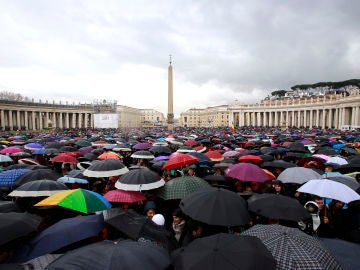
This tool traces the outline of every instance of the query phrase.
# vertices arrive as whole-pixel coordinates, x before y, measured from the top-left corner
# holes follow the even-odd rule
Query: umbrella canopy
[[[165,185],[165,181],[159,176],[159,174],[145,167],[140,168],[135,170],[131,170],[120,177],[115,184],[115,188],[123,190],[134,191],[149,190],[158,188]]]
[[[234,158],[239,156],[241,154],[237,151],[233,150],[230,150],[225,152],[221,155],[225,158]]]
[[[116,190],[111,190],[104,194],[104,198],[108,200],[110,202],[116,202],[131,203],[138,202],[146,200],[146,198],[144,194],[143,194],[139,191],[127,191],[118,189]]]
[[[226,169],[225,170],[225,175],[232,178],[237,179],[241,181],[249,181],[264,182],[272,179],[271,178],[267,173],[266,173],[258,166],[254,164],[248,163],[238,163],[236,164],[231,165]]]
[[[58,154],[58,155],[50,159],[50,161],[54,162],[65,163],[77,164],[79,162],[76,158],[71,156],[64,153],[60,154]]]
[[[176,250],[172,253],[175,269],[180,270],[190,270],[205,269],[210,270],[221,269],[226,270],[247,269],[251,270],[256,269],[262,270],[269,269],[276,269],[276,261],[270,252],[262,242],[258,238],[251,236],[241,236],[241,237],[230,234],[221,233],[210,236],[196,239],[183,249]]]
[[[360,195],[346,185],[338,182],[327,179],[314,179],[310,180],[301,186],[297,191],[305,193],[313,194],[321,197],[334,199],[347,203],[352,202],[350,201],[360,200]]]
[[[64,176],[59,178],[58,177],[57,181],[63,183],[71,183],[88,184],[89,182],[88,180],[75,177]]]
[[[57,148],[45,148],[44,152],[43,150],[43,155],[50,156],[54,156],[60,153],[60,150]]]
[[[174,178],[169,181],[165,183],[165,185],[158,190],[157,195],[159,197],[165,200],[176,199],[182,199],[186,197],[186,196],[199,189],[206,187],[210,187],[210,185],[206,181],[201,178],[193,176],[183,176],[185,177],[180,177]]]
[[[295,167],[291,168],[288,168],[281,172],[277,178],[277,180],[279,180],[284,183],[293,183],[302,184],[312,179],[317,179],[321,178],[321,175],[313,170],[308,168],[300,167]]]
[[[68,245],[90,237],[95,236],[104,228],[104,220],[103,215],[88,215],[86,216],[79,216],[72,218],[63,219],[47,228],[22,246],[19,249],[16,253],[13,261],[22,262],[50,253]]]
[[[21,148],[13,146],[9,146],[11,147],[7,147],[1,150],[0,149],[0,154],[12,154],[20,152],[21,152],[25,151]]]
[[[159,270],[166,269],[171,265],[171,260],[167,250],[164,248],[148,242],[138,242],[131,240],[111,241],[105,240],[70,251],[50,264],[47,269],[51,270],[60,269],[76,269],[93,270],[116,269],[121,270],[136,269]]]
[[[297,167],[297,165],[293,163],[282,160],[276,160],[272,161],[267,161],[262,164],[262,167],[267,168],[281,168],[285,169],[293,167]]]
[[[83,172],[84,176],[93,177],[108,177],[121,175],[129,171],[127,167],[124,165],[122,161],[114,159],[104,159],[106,160],[97,161],[93,161],[91,165]]]
[[[110,158],[120,160],[120,156],[117,153],[113,152],[106,152],[102,154],[100,154],[97,158],[97,159],[102,160]]]
[[[135,211],[131,209],[112,208],[103,212],[105,218],[105,222],[134,240],[137,240],[142,238],[160,243],[165,247],[169,249],[173,249],[174,247],[173,237],[169,231],[163,226],[159,226],[150,219],[143,215],[141,215]]]
[[[279,225],[256,225],[251,228],[243,232],[242,235],[253,236],[258,237],[272,254],[276,261],[276,269],[284,270],[293,269],[342,269],[341,267],[332,254],[325,248],[321,244],[318,239],[303,232],[296,228],[292,228]]]
[[[75,144],[80,147],[85,147],[92,146],[92,143],[90,141],[82,139],[81,139],[79,140],[75,143]]]
[[[43,147],[43,145],[39,143],[29,143],[25,145],[24,148],[30,150],[34,151],[33,150],[44,148]]]
[[[250,197],[247,201],[249,211],[267,218],[274,219],[288,220],[297,221],[304,220],[311,217],[305,208],[301,205],[299,201],[293,198],[284,195],[276,194],[265,193],[263,194],[255,194]]]
[[[240,156],[238,159],[239,162],[248,162],[259,163],[263,162],[263,160],[260,156],[252,155],[243,155],[245,156]]]
[[[10,156],[6,155],[0,155],[0,163],[7,162],[13,162],[13,160]]]
[[[35,231],[36,231],[42,220],[39,216],[31,214],[26,212],[22,213],[16,212],[11,212],[7,213],[0,213],[0,232],[1,230],[0,239],[0,246],[8,242],[23,236],[25,236]]]
[[[153,159],[156,157],[149,151],[145,150],[142,150],[134,152],[131,156],[132,158],[143,159]]]
[[[154,145],[148,150],[151,152],[151,153],[157,156],[160,155],[169,155],[173,152],[172,151],[168,146]]]
[[[359,187],[360,189],[360,185],[355,178],[352,177],[347,175],[337,174],[325,174],[321,176],[324,179],[329,179],[333,181],[341,183],[346,185],[352,189],[356,191]]]
[[[193,219],[207,224],[221,226],[237,226],[249,223],[250,219],[247,209],[246,201],[240,196],[234,192],[220,188],[211,187],[200,189],[190,194],[181,200],[180,207],[184,213]]]
[[[330,157],[326,162],[326,164],[330,164],[343,165],[347,165],[348,163],[349,162],[345,159],[341,157],[337,156],[333,157]]]
[[[197,145],[200,143],[198,141],[191,139],[186,140],[183,144],[186,146],[191,146],[192,147]]]
[[[214,150],[213,151],[209,151],[205,153],[206,156],[210,158],[213,162],[218,162],[224,160],[224,157],[223,157],[221,152]]]
[[[17,178],[26,173],[32,171],[29,169],[12,169],[14,170],[9,170],[1,172],[0,175],[0,186],[14,186]]]
[[[54,171],[50,169],[40,169],[38,170],[32,170],[23,174],[16,179],[15,184],[18,186],[20,186],[28,182],[44,179],[53,180],[57,180],[61,175],[55,171]]]
[[[207,156],[203,153],[197,152],[189,152],[188,154],[197,158],[198,158],[198,164],[201,165],[206,165],[211,166],[213,163],[213,161]]]
[[[141,142],[143,143],[138,143],[133,146],[132,148],[136,150],[147,150],[151,148],[153,146],[150,143],[146,142]]]
[[[35,197],[50,196],[59,192],[59,191],[68,190],[68,188],[65,184],[51,180],[38,180],[36,181],[32,181],[24,184],[19,187],[10,193],[8,196],[15,197]]]
[[[164,165],[162,169],[164,170],[168,170],[172,169],[179,168],[187,166],[191,164],[197,163],[199,159],[189,154],[186,154],[178,153],[175,155],[171,155],[169,159]]]
[[[111,207],[111,205],[104,197],[97,193],[89,190],[79,188],[77,189],[61,191],[39,202],[34,206],[59,206],[70,209],[80,212],[85,213],[92,213],[97,211],[101,211],[107,209]]]

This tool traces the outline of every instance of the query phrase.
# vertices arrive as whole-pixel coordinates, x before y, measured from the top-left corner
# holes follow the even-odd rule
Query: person
[[[151,201],[147,201],[144,206],[144,213],[148,218],[152,219],[152,218],[156,213],[156,206],[155,202]]]
[[[318,196],[314,196],[313,200],[317,205],[319,209],[319,212],[320,224],[316,231],[317,235],[320,237],[325,237],[330,238],[328,237],[333,237],[334,235],[333,229],[331,225],[331,219],[330,215],[331,215],[327,206],[324,202],[322,198]]]
[[[175,209],[172,215],[173,215],[173,221],[171,229],[177,242],[179,247],[181,247],[183,243],[184,238],[187,232],[187,230],[185,216],[179,207],[176,209]]]
[[[275,180],[274,182],[273,180],[271,187],[265,191],[267,192],[265,193],[272,193],[276,194],[287,195],[285,191],[283,183],[279,180]]]

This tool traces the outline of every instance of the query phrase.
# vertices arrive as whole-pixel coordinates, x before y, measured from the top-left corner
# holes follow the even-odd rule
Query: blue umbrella
[[[15,184],[16,179],[20,176],[32,170],[28,169],[13,169],[15,170],[10,170],[4,171],[0,173],[0,186],[14,186]]]
[[[0,155],[0,162],[13,162],[12,158],[10,156],[6,155]]]
[[[87,184],[89,183],[88,180],[84,179],[76,178],[74,177],[64,176],[57,179],[58,182],[65,183],[74,183]]]
[[[39,143],[29,143],[25,145],[24,148],[30,150],[34,150],[43,148],[43,145]]]
[[[40,155],[44,154],[45,148],[39,148],[35,150],[34,150],[32,154],[35,155]]]
[[[43,231],[21,247],[15,255],[14,261],[19,262],[23,262],[52,252],[71,244],[90,237],[95,236],[104,228],[104,219],[102,214],[98,215],[79,216],[72,218],[63,219]]]

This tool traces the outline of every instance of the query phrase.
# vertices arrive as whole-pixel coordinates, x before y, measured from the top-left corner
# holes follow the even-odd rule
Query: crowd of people
[[[360,200],[345,202],[335,198],[327,198],[314,194],[297,191],[302,184],[278,177],[288,168],[301,167],[314,171],[322,178],[345,175],[353,178],[355,183],[360,183],[360,131],[346,131],[327,129],[290,127],[286,129],[263,127],[238,127],[233,130],[227,127],[213,128],[176,128],[172,131],[161,129],[73,129],[63,130],[57,129],[45,132],[31,133],[3,133],[0,142],[3,149],[16,146],[23,149],[24,156],[8,154],[13,160],[0,163],[3,172],[25,168],[33,170],[51,169],[61,177],[65,176],[85,179],[85,183],[66,183],[69,189],[81,188],[93,191],[105,197],[108,192],[116,189],[116,184],[124,174],[107,177],[86,177],[83,172],[97,161],[99,156],[105,153],[117,156],[129,172],[146,168],[158,174],[165,184],[183,177],[200,178],[204,180],[212,187],[231,191],[247,201],[257,194],[276,194],[296,199],[309,214],[309,218],[302,220],[287,220],[265,217],[258,213],[249,211],[250,219],[248,223],[237,226],[216,226],[199,221],[185,214],[180,206],[181,199],[165,200],[158,196],[158,191],[164,187],[138,191],[144,195],[144,199],[134,202],[110,201],[112,207],[145,217],[161,229],[167,236],[166,248],[170,253],[180,248],[184,248],[197,239],[221,233],[240,235],[248,229],[257,224],[276,224],[298,229],[309,235],[316,237],[341,239],[353,243],[360,243]],[[42,221],[36,232],[2,244],[0,248],[0,264],[26,263],[16,260],[19,247],[34,236],[62,219],[81,215],[81,213],[67,209],[42,208],[33,206],[45,197],[13,197],[10,193],[19,187],[15,185],[1,186],[1,197],[0,212],[11,212],[1,205],[12,202],[11,211],[31,213],[42,217]],[[254,179],[239,180],[228,176],[227,169],[235,164],[250,163],[262,169],[270,177],[265,182]],[[130,238],[124,233],[107,224],[96,237],[60,249],[52,253],[63,253],[97,241]],[[164,170],[165,165],[173,155],[179,154],[192,155],[199,160]],[[61,153],[69,155],[77,159],[78,163],[70,162],[53,162],[53,158]],[[56,149],[52,151],[43,152],[25,147],[30,143],[42,144],[43,149]],[[144,236],[136,240],[158,242],[150,237]],[[89,141],[88,147],[79,145],[79,141]],[[149,146],[140,149],[136,148],[137,143]],[[360,189],[355,187],[354,192],[360,193]],[[102,214],[101,210],[90,214]],[[80,150],[89,147],[86,153]],[[151,148],[157,145],[163,148]],[[164,243],[157,242],[161,247]]]

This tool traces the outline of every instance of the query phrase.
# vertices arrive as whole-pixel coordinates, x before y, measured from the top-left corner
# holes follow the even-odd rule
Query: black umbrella
[[[159,174],[145,167],[141,167],[134,170],[130,170],[130,171],[122,175],[116,183],[115,186],[118,189],[132,191],[150,190],[158,188],[164,185],[165,181],[161,178]]]
[[[0,213],[0,246],[8,242],[29,234],[37,230],[38,227],[42,220],[39,216],[31,214],[26,212],[22,213],[14,212],[7,213]]]
[[[297,167],[297,165],[293,163],[284,161],[285,160],[273,160],[275,161],[265,162],[262,165],[262,167],[267,168],[282,168],[284,169],[293,167]]]
[[[235,226],[247,224],[250,220],[245,200],[234,192],[220,188],[211,187],[200,189],[192,193],[181,200],[180,207],[185,214],[196,220],[210,225],[225,226]]]
[[[78,148],[70,146],[65,146],[67,145],[63,146],[59,149],[61,153],[62,152],[74,152],[78,151]]]
[[[22,175],[16,179],[15,184],[18,186],[20,186],[28,182],[44,179],[52,180],[56,180],[61,177],[61,175],[55,171],[54,171],[50,169],[42,169],[38,170],[32,170]]]
[[[149,150],[150,152],[156,156],[163,155],[169,155],[173,152],[172,151],[169,147],[165,146],[157,145],[156,146],[152,146]]]
[[[170,250],[174,248],[174,239],[170,232],[165,229],[165,227],[157,225],[150,219],[143,215],[138,214],[138,213],[131,209],[126,210],[119,208],[113,208],[107,210],[103,212],[104,214],[105,222],[134,240],[137,240],[143,238],[157,243],[169,249]]]
[[[171,265],[171,260],[167,250],[152,243],[146,242],[138,242],[130,240],[111,241],[105,240],[70,251],[50,264],[47,269],[51,270],[60,269],[74,269],[95,270],[114,269],[121,270],[138,269],[157,270],[166,269]]]
[[[91,165],[83,172],[84,176],[93,177],[99,177],[97,178],[106,177],[117,176],[122,175],[129,171],[127,167],[124,165],[122,161],[114,159],[104,159],[106,160],[97,161],[93,161]]]
[[[262,242],[258,238],[249,236],[236,236],[236,235],[220,233],[215,235],[196,239],[184,248],[174,251],[172,254],[174,265],[176,270],[195,270],[199,269],[214,270],[259,269],[259,270],[274,269],[276,268],[276,263],[274,258],[270,252]]]
[[[44,179],[44,180],[31,181],[22,185],[10,193],[8,196],[15,197],[39,197],[50,196],[61,191],[70,189],[64,184],[53,180],[48,180]]]
[[[54,155],[54,156],[60,153],[60,150],[57,148],[45,148],[44,153],[43,151],[43,155],[51,156]]]
[[[213,161],[207,156],[203,153],[197,152],[189,152],[188,154],[197,158],[198,158],[198,163],[201,165],[207,165],[211,166],[213,163]]]
[[[254,194],[247,200],[248,206],[249,211],[267,218],[276,219],[298,221],[307,219],[311,217],[305,208],[300,204],[298,200],[290,197],[278,194],[273,194],[266,193],[262,194]]]

